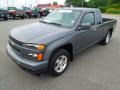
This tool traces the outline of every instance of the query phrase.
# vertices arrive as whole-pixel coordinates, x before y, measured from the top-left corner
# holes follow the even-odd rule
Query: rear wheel
[[[58,76],[62,74],[63,72],[64,74],[64,72],[67,68],[69,64],[70,58],[69,52],[63,49],[58,50],[56,53],[54,53],[50,61],[49,68],[49,72],[50,72],[52,76]]]
[[[104,39],[100,42],[102,45],[106,45],[110,42],[112,34],[111,31],[108,31]]]

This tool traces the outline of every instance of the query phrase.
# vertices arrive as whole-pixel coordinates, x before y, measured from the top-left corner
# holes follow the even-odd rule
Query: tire
[[[37,18],[37,15],[35,15],[34,18]]]
[[[100,43],[101,45],[105,45],[109,44],[109,43],[111,39],[112,35],[111,31],[108,31],[105,37]]]
[[[69,64],[70,60],[70,56],[69,52],[63,49],[60,49],[52,55],[49,65],[49,69],[48,69],[50,74],[53,76],[58,76],[65,72],[65,71],[67,68]]]
[[[21,15],[21,19],[24,19],[26,17],[22,16]]]
[[[6,17],[3,19],[7,21],[9,19]]]

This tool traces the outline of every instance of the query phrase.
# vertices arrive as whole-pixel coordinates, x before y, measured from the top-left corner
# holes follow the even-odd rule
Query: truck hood
[[[15,28],[12,30],[11,31],[10,36],[11,36],[17,40],[25,43],[34,43],[39,44],[43,43],[41,44],[49,43],[65,36],[71,33],[70,32],[71,30],[69,29],[56,26],[42,23],[38,22],[34,23],[33,23],[26,25]]]

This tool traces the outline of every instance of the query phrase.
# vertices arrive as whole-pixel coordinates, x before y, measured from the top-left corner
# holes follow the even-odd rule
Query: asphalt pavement
[[[116,15],[109,15],[105,14],[107,15],[103,15],[104,17],[113,18],[118,20],[118,22],[116,30],[113,35],[112,39],[109,45],[105,46],[102,46],[98,44],[82,52],[75,56],[74,61],[70,63],[69,67],[68,68],[64,74],[56,78],[49,75],[45,75],[37,76],[31,74],[23,70],[9,58],[6,54],[6,46],[8,38],[9,33],[11,29],[18,26],[23,25],[35,22],[40,20],[38,19],[34,19],[16,20],[0,21],[0,90],[120,90],[120,16]]]

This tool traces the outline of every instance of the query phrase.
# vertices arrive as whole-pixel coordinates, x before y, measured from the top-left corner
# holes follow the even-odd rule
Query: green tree
[[[106,0],[91,0],[88,2],[88,6],[91,7],[95,8],[104,6],[108,5],[108,1]]]
[[[54,1],[53,4],[54,5],[58,5],[58,2]]]
[[[65,3],[68,7],[69,6],[73,5],[75,7],[82,7],[82,6],[86,7],[87,6],[87,2],[84,0],[66,0]]]
[[[108,0],[109,4],[115,4],[119,3],[120,5],[120,0]]]

